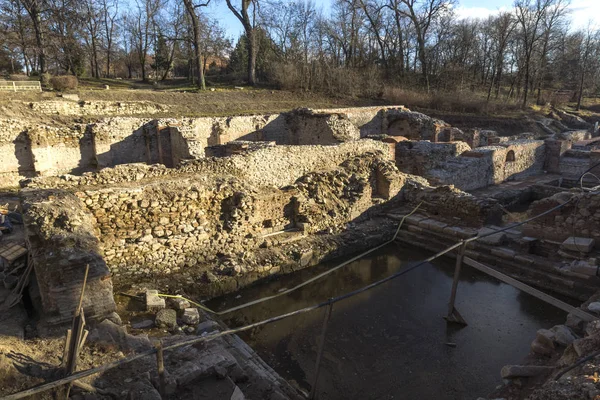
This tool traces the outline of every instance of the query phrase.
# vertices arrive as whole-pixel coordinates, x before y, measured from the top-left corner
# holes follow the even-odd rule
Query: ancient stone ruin
[[[465,254],[525,283],[585,302],[599,289],[595,244],[600,238],[600,199],[595,194],[593,175],[599,167],[596,131],[569,129],[566,122],[539,121],[544,133],[505,137],[483,129],[462,130],[404,107],[378,107],[326,110],[296,110],[276,115],[156,119],[131,116],[141,109],[146,114],[165,109],[153,104],[95,104],[67,102],[41,102],[28,105],[34,112],[67,116],[95,115],[99,106],[130,115],[47,125],[12,119],[0,120],[1,183],[5,188],[20,184],[20,201],[24,222],[24,243],[34,270],[25,289],[38,318],[38,331],[47,333],[72,322],[86,265],[90,268],[82,307],[88,321],[118,320],[115,293],[153,289],[207,299],[235,291],[261,279],[288,273],[372,248],[393,237],[399,220],[405,221],[397,239],[429,251],[441,250],[461,240],[492,232],[507,224],[507,217],[538,215],[568,201],[572,203],[525,226],[492,235],[469,245]],[[186,310],[185,319],[196,326],[201,318]],[[571,326],[575,333],[583,336],[581,320]],[[418,212],[403,219],[418,204]]]

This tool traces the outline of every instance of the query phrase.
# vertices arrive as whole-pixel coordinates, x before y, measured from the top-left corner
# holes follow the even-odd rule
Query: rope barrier
[[[407,215],[403,216],[393,237],[389,240],[380,245],[358,255],[324,272],[313,277],[302,283],[273,295],[264,297],[259,299],[218,312],[210,310],[203,305],[204,310],[219,316],[227,314],[267,301],[286,295],[299,289],[330,274],[351,263],[362,258],[367,255],[395,241],[406,218],[414,214],[422,204],[422,201]]]
[[[221,311],[214,311],[203,305],[182,296],[178,295],[159,294],[159,296],[169,298],[180,298],[186,300],[204,310],[214,315],[220,316],[249,307],[286,295],[299,289],[330,274],[351,263],[395,241],[406,218],[412,215],[422,206],[422,201],[408,214],[403,216],[394,235],[391,240],[387,241],[380,245],[358,255],[346,261],[291,288],[285,290],[273,295],[260,298],[228,309]],[[489,233],[464,240],[465,244],[471,242],[506,231],[525,224],[559,209],[574,199],[572,198],[567,202],[529,219]],[[452,246],[441,252],[439,256],[443,255],[459,246],[464,241],[460,241],[456,246]],[[426,259],[419,266],[432,260]]]
[[[249,330],[257,327],[275,322],[297,315],[306,313],[341,301],[372,289],[398,277],[406,274],[448,253],[466,243],[474,241],[506,231],[525,224],[551,213],[569,204],[576,197],[574,196],[566,202],[519,223],[482,235],[473,237],[459,242],[410,267],[363,287],[318,304],[280,315],[255,323],[177,343],[164,347],[163,351],[173,350],[177,348],[211,340]],[[0,398],[0,400],[16,400],[49,390],[95,374],[103,372],[140,359],[147,356],[155,354],[158,350],[153,349],[100,366],[76,373],[64,378]],[[291,292],[325,275],[321,274],[316,277],[280,294],[259,299],[215,314],[221,315],[272,299]],[[392,239],[336,267],[337,269],[396,240],[402,225],[406,218],[414,213],[420,207],[421,202],[413,211],[403,217]],[[209,312],[214,312],[196,302],[186,299],[196,305]],[[182,296],[161,294],[162,297],[185,298]]]

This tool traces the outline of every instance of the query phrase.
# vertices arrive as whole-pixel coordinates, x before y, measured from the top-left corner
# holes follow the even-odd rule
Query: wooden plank
[[[9,264],[28,253],[25,247],[15,244],[10,244],[10,243],[0,248],[0,257],[6,259],[9,263]]]
[[[468,257],[464,257],[464,262],[468,265],[501,281],[529,294],[556,307],[573,314],[587,322],[597,320],[598,318],[586,312],[579,308],[574,307],[543,292],[519,281],[492,268],[478,262]]]

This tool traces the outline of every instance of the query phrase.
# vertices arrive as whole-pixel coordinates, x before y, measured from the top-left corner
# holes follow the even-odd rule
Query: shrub
[[[491,114],[508,110],[516,109],[517,105],[513,103],[503,102],[497,100],[491,99],[487,101],[486,93],[468,92],[446,92],[442,91],[427,93],[423,91],[414,90],[395,87],[386,87],[382,96],[390,102],[397,105],[403,105],[409,108],[413,107],[423,109],[428,109],[449,112],[454,112],[478,114]]]
[[[77,77],[72,75],[64,75],[60,76],[56,76],[51,78],[50,82],[54,90],[63,91],[68,90],[72,90],[77,89],[78,83]]]
[[[46,72],[39,75],[41,84],[47,88],[49,88],[51,83],[52,75],[51,74]]]
[[[9,76],[9,80],[12,81],[26,81],[30,78],[27,75],[23,74],[10,74]]]

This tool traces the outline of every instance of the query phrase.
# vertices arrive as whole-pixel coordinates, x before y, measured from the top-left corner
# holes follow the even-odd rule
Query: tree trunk
[[[241,0],[241,10],[239,11],[234,8],[230,0],[226,0],[227,6],[235,16],[242,24],[244,28],[247,40],[248,60],[247,72],[248,74],[248,84],[254,86],[256,83],[256,61],[257,55],[255,31],[250,17],[248,13],[248,8],[252,2],[251,0]]]
[[[530,57],[527,57],[525,62],[526,62],[525,70],[524,83],[523,101],[522,106],[523,110],[527,105],[529,91],[530,75]]]
[[[38,63],[40,71],[40,76],[46,72],[45,46],[44,40],[44,36],[42,30],[41,21],[41,17],[36,6],[30,13],[33,23],[35,34],[37,48],[38,59]]]
[[[206,88],[205,80],[204,76],[203,63],[200,44],[201,40],[200,35],[200,22],[198,16],[195,11],[195,8],[191,0],[184,0],[184,4],[192,23],[193,37],[193,45],[194,51],[195,61],[197,68],[196,72],[198,85],[201,90],[205,90]]]
[[[576,110],[580,112],[583,97],[583,93],[585,77],[585,73],[586,72],[582,71],[581,76],[579,87],[579,91],[577,105]]]
[[[247,39],[248,59],[248,84],[252,86],[256,85],[256,65],[257,53],[256,48],[255,33],[253,29],[246,32]]]

